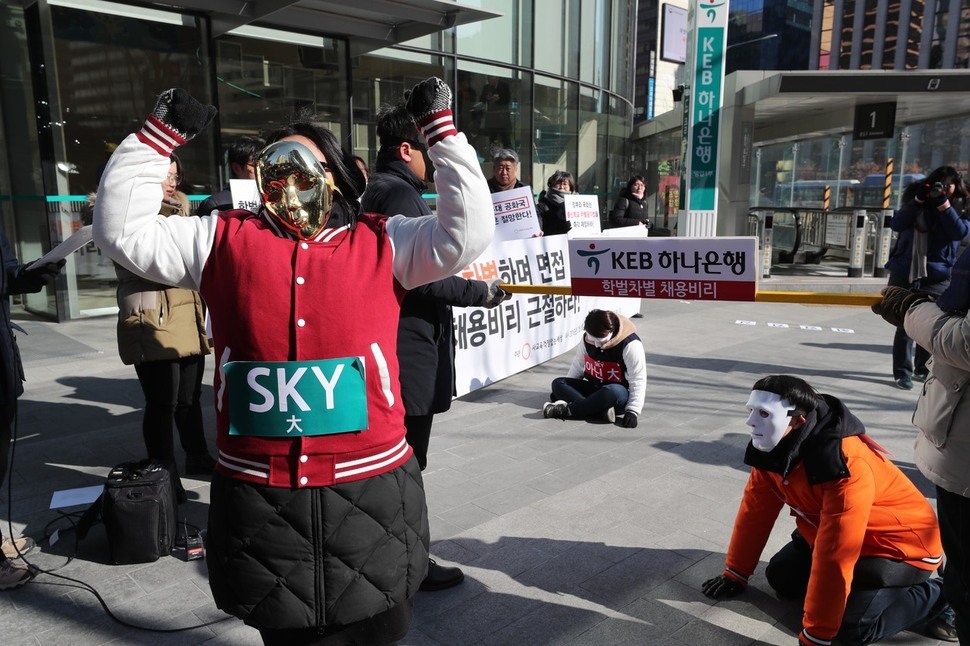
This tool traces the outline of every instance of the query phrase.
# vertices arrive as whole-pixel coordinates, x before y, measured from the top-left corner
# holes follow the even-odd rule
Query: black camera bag
[[[176,532],[176,500],[174,486],[170,472],[164,465],[150,460],[145,460],[138,462],[128,462],[117,465],[108,474],[103,493],[87,512],[78,527],[78,537],[82,539],[99,513],[105,526],[108,541],[110,561],[114,564],[127,564],[152,562],[171,552]]]

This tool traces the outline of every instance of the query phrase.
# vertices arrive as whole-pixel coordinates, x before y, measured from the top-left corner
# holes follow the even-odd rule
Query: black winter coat
[[[646,199],[635,197],[628,189],[624,188],[615,202],[609,218],[611,228],[627,227],[642,224],[649,228],[651,227]]]
[[[406,413],[413,416],[439,413],[448,410],[455,392],[454,345],[452,306],[478,306],[484,304],[488,293],[487,282],[450,277],[412,289],[406,294],[402,304],[398,334],[398,352],[402,396]],[[433,214],[421,195],[428,187],[400,160],[384,160],[379,157],[376,168],[361,199],[362,208],[365,212],[413,217]]]
[[[44,279],[24,273],[24,266],[19,263],[2,228],[0,228],[0,261],[4,270],[0,273],[0,295],[3,301],[0,310],[0,359],[3,363],[0,367],[0,434],[0,486],[6,477],[11,436],[11,427],[16,411],[16,400],[23,392],[24,373],[11,320],[9,294],[37,292],[44,286]]]
[[[554,189],[548,189],[547,191],[543,191],[536,203],[536,210],[539,217],[543,235],[556,235],[568,233],[571,228],[571,224],[566,217],[564,195],[561,191]]]

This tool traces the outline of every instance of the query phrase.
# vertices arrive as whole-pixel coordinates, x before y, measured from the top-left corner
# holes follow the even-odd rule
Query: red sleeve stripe
[[[173,152],[175,148],[185,143],[185,139],[180,135],[153,116],[149,116],[146,120],[141,130],[136,135],[140,141],[151,147],[161,155],[167,157]]]
[[[449,109],[434,113],[429,119],[419,124],[428,142],[429,146],[433,145],[445,137],[458,134],[453,123],[453,112]]]

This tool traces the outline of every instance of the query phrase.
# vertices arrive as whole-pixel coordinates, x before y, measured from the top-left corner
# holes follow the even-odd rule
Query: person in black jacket
[[[455,276],[424,285],[408,292],[402,303],[398,333],[398,352],[402,398],[405,408],[406,436],[422,471],[426,466],[433,415],[449,409],[455,388],[452,306],[475,306],[494,307],[509,296],[499,286],[498,278],[490,282],[470,280]],[[413,120],[403,104],[383,107],[377,119],[377,132],[380,142],[375,167],[361,201],[362,211],[411,217],[432,216],[432,211],[420,195],[428,189],[425,180],[434,169]],[[441,590],[458,584],[464,579],[460,568],[440,566],[432,558],[421,591]]]
[[[637,175],[630,178],[626,187],[621,192],[614,205],[610,215],[610,228],[615,228],[633,226],[643,226],[650,230],[651,226],[645,195],[646,182],[642,176]]]
[[[536,210],[540,220],[540,224],[543,235],[552,235],[565,234],[571,229],[571,225],[566,216],[565,207],[565,195],[574,193],[576,189],[575,182],[571,173],[564,171],[556,171],[549,179],[547,183],[547,190],[543,191],[536,202]]]
[[[0,379],[0,487],[6,478],[12,434],[12,428],[17,414],[17,399],[23,392],[24,373],[11,319],[9,295],[39,292],[45,284],[58,274],[66,261],[35,266],[20,264],[14,254],[4,230],[0,227],[0,260],[4,269],[0,277],[0,296],[3,302],[0,308],[0,353],[2,360]],[[30,538],[3,539],[0,531],[3,549],[0,553],[0,590],[12,589],[23,585],[32,578],[33,573],[27,564],[13,560],[32,548],[34,544]]]
[[[266,145],[265,140],[259,137],[249,136],[242,136],[231,144],[226,154],[233,179],[255,179],[254,160],[258,154]],[[233,209],[233,202],[230,187],[224,189],[210,196],[200,204],[196,211],[196,215],[209,215],[215,210],[221,211]]]

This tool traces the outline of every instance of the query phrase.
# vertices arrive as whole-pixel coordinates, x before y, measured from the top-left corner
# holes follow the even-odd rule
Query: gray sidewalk
[[[766,374],[788,372],[802,376],[821,390],[841,397],[932,501],[934,491],[913,466],[911,412],[918,393],[896,390],[891,380],[891,328],[865,308],[714,302],[642,301],[643,318],[635,320],[648,352],[649,380],[646,406],[638,428],[542,419],[539,409],[548,396],[550,380],[564,372],[572,353],[460,399],[435,422],[426,479],[435,559],[464,568],[466,582],[451,590],[418,594],[414,624],[403,644],[417,646],[476,644],[610,644],[691,645],[794,644],[801,608],[773,597],[759,569],[745,595],[715,604],[700,593],[700,582],[719,572],[746,475],[741,459],[748,436],[743,406],[753,381]],[[103,528],[99,526],[77,547],[67,520],[47,508],[53,490],[99,484],[114,463],[142,457],[140,393],[133,369],[117,360],[113,317],[60,324],[21,322],[31,335],[21,338],[28,380],[20,409],[10,507],[4,490],[0,520],[39,540],[30,562],[94,586],[116,616],[132,624],[172,629],[222,618],[212,603],[203,562],[166,557],[148,565],[108,566]],[[257,633],[234,619],[184,632],[152,633],[122,626],[108,618],[92,594],[67,580],[44,574],[22,589],[0,594],[0,645],[45,644],[260,644]],[[208,480],[186,480],[191,501],[179,508],[188,523],[205,526]],[[761,563],[785,543],[794,523],[783,513]],[[887,643],[931,645],[937,641],[906,632]],[[61,527],[62,537],[53,547],[42,537]]]

